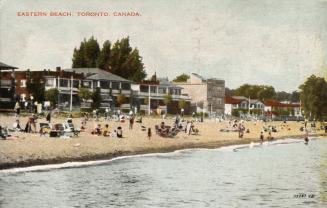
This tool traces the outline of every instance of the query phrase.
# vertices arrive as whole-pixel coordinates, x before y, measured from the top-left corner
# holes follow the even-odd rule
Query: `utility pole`
[[[150,89],[151,85],[149,85],[148,90],[148,113],[150,116],[151,112],[151,94]]]
[[[73,76],[71,76],[71,79],[70,90],[71,88],[70,93],[70,113],[72,111],[72,107],[73,93]]]

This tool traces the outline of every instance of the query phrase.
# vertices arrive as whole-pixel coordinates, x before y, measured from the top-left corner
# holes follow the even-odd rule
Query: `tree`
[[[92,98],[92,92],[89,91],[89,89],[81,87],[80,89],[79,87],[78,96],[78,97],[84,101],[88,100]]]
[[[323,120],[325,116],[326,118],[327,112],[327,82],[321,77],[316,77],[315,75],[311,75],[299,88],[300,88],[300,97],[301,101],[304,111],[305,116],[307,117],[314,118],[318,120]]]
[[[26,85],[26,89],[28,90],[29,94],[33,96],[34,100],[40,103],[44,101],[45,99],[44,94],[45,96],[45,87],[43,82],[41,78],[39,77],[33,77],[33,79],[31,80],[27,80]]]
[[[164,100],[163,101],[167,108],[168,108],[168,106],[172,101],[172,96],[169,94],[168,94],[164,96]]]
[[[72,60],[73,64],[72,63],[72,68],[92,68],[97,66],[97,60],[99,56],[100,52],[100,48],[98,43],[96,39],[95,40],[93,36],[88,40],[84,39],[84,41],[80,43],[80,47],[79,49],[75,48],[74,51]]]
[[[277,92],[276,95],[276,99],[279,101],[290,101],[291,94],[284,91],[279,91],[281,92]]]
[[[249,97],[252,99],[261,99],[259,100],[273,99],[277,96],[276,95],[275,89],[271,86],[263,85],[255,85],[245,84],[239,87],[240,88],[235,89],[235,95]]]
[[[94,109],[98,109],[100,107],[102,99],[101,98],[101,91],[99,87],[97,87],[95,91],[94,93],[93,91],[92,98],[92,108]]]
[[[73,61],[72,68],[97,67],[115,74],[127,79],[134,81],[139,81],[143,80],[146,76],[144,69],[144,65],[142,61],[142,58],[139,54],[139,50],[136,48],[132,48],[129,43],[129,37],[123,38],[115,42],[113,46],[109,40],[105,41],[100,52],[99,44],[96,39],[92,36],[89,40],[81,42],[79,49],[75,48],[74,51],[72,61]]]
[[[226,87],[225,90],[225,96],[234,96],[235,92],[235,90],[234,89],[230,89]]]
[[[46,91],[45,92],[45,100],[50,101],[51,106],[54,107],[58,102],[58,98],[59,92],[57,88],[54,88],[50,89]]]
[[[144,104],[147,105],[149,104],[149,97],[145,97],[144,100]]]
[[[110,71],[110,61],[111,47],[111,43],[108,39],[107,41],[105,41],[101,50],[98,57],[97,62],[97,67],[104,70],[109,71]]]
[[[300,92],[296,91],[293,91],[290,97],[290,101],[294,103],[295,102],[300,102]]]
[[[188,78],[189,80],[190,76],[184,73],[176,77],[173,81],[174,82],[186,82]]]
[[[126,98],[125,95],[121,94],[120,93],[117,97],[117,104],[120,106],[125,103]]]
[[[180,109],[184,109],[186,107],[186,103],[185,100],[181,99],[178,101],[178,106]]]

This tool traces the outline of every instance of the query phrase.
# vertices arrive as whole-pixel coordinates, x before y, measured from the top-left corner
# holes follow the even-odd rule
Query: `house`
[[[17,69],[17,67],[11,66],[4,63],[0,62],[0,109],[11,109],[14,107],[15,99],[15,69]]]
[[[123,78],[119,76],[103,70],[98,68],[74,68],[70,69],[64,69],[64,71],[73,72],[83,74],[83,79],[80,86],[86,88],[93,92],[97,89],[95,88],[100,88],[100,92],[102,100],[100,108],[106,108],[108,107],[112,109],[120,107],[120,109],[127,110],[131,109],[132,99],[131,81]],[[125,99],[123,100],[126,102],[119,104],[117,103],[117,99],[119,95],[123,95]],[[90,106],[85,106],[88,107]]]
[[[268,115],[273,117],[279,114],[284,113],[289,113],[290,116],[302,117],[301,107],[300,103],[290,103],[280,102],[276,100],[268,100],[264,101],[264,106],[265,104],[264,110],[266,113]]]
[[[132,84],[133,93],[135,102],[134,101],[134,105],[138,110],[148,112],[155,111],[159,114],[164,113],[170,113],[174,114],[180,111],[178,103],[181,99],[185,101],[185,114],[190,114],[190,104],[191,98],[187,95],[182,93],[183,88],[176,85],[170,82],[169,82],[168,78],[155,78],[154,80],[144,81],[137,83]],[[166,98],[167,100],[167,96],[171,96],[171,101],[166,106],[165,101]]]
[[[226,96],[225,99],[225,115],[232,115],[233,110],[241,110],[244,112],[248,112],[256,114],[263,114],[265,109],[265,107],[264,103],[257,99],[250,99],[243,96]]]
[[[183,88],[183,91],[191,97],[191,104],[196,112],[214,113],[220,115],[224,114],[225,81],[221,79],[210,78],[212,79],[206,79],[199,75],[195,73],[191,73],[189,79],[185,82],[174,82],[175,85]]]

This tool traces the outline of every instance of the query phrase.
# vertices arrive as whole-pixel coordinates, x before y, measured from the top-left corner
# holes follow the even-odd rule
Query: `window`
[[[140,85],[140,91],[143,92],[148,92],[148,86],[146,85]]]
[[[109,83],[110,85],[109,81],[100,81],[100,87],[103,89],[109,89]]]
[[[117,90],[119,89],[119,82],[112,82],[112,86],[111,84],[112,89]]]
[[[26,85],[26,80],[22,79],[20,82],[20,87],[24,87],[25,89]]]
[[[222,104],[222,99],[220,98],[217,99],[218,104]]]
[[[131,86],[130,83],[122,83],[122,86],[121,86],[123,90],[130,90]]]
[[[52,78],[46,78],[45,82],[45,86],[55,87],[54,86],[54,79]]]
[[[156,86],[151,86],[150,89],[151,94],[152,93],[156,93]]]
[[[166,88],[159,88],[158,91],[160,94],[166,94]]]
[[[69,83],[67,79],[60,79],[60,87],[68,87]]]
[[[78,88],[79,86],[79,80],[73,80],[73,88]]]
[[[90,81],[83,81],[82,86],[85,88],[90,88],[91,86],[91,85]]]

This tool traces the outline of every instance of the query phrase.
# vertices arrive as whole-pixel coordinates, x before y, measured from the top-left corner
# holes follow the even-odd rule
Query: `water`
[[[243,145],[212,150],[188,150],[165,154],[156,154],[96,162],[97,165],[88,165],[94,163],[71,163],[63,165],[37,167],[33,169],[27,168],[0,172],[0,207],[115,207],[327,207],[327,140],[312,140],[308,145],[304,145],[302,141],[289,140],[265,145]],[[85,164],[89,166],[79,166]]]

